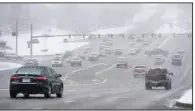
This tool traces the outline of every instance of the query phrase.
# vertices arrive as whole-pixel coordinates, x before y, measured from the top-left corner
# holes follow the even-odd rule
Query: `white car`
[[[62,58],[63,60],[64,56],[63,58],[64,55],[60,53],[56,53],[58,54],[55,54],[53,58]]]
[[[58,67],[59,65],[59,67],[63,66],[63,60],[64,59],[60,58],[57,57],[53,59],[52,62],[52,67]]]
[[[101,57],[105,57],[107,54],[105,50],[100,50],[99,55]]]
[[[129,53],[130,55],[134,55],[138,54],[138,51],[135,49],[131,49]]]
[[[128,62],[126,58],[124,57],[119,57],[118,56],[117,61],[116,67],[118,67],[116,68],[123,67],[127,68],[128,66]]]
[[[28,58],[24,63],[25,66],[38,66],[38,61],[34,58]]]
[[[88,58],[90,61],[97,61],[98,59],[98,54],[94,53],[91,53]]]
[[[71,59],[73,60],[70,61],[71,66],[77,65],[82,66],[82,61],[79,57],[75,57]]]
[[[163,56],[157,56],[155,59],[155,64],[158,65],[162,64],[166,61],[165,60]]]
[[[112,54],[112,49],[110,48],[104,48],[105,51],[107,55]]]
[[[133,73],[134,77],[141,76],[146,76],[144,75],[148,72],[148,68],[144,65],[137,65],[133,67]]]
[[[129,46],[136,46],[136,43],[134,42],[129,42]]]

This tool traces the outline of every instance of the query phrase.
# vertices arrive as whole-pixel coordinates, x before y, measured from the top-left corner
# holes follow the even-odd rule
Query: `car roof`
[[[50,68],[46,66],[21,66],[23,67],[19,67],[22,68]]]

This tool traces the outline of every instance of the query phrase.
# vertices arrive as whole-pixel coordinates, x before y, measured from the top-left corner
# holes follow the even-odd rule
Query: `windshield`
[[[71,109],[82,110],[120,110],[135,110],[144,109],[151,110],[158,109],[167,110],[164,105],[169,100],[179,95],[187,88],[192,88],[193,80],[193,35],[193,2],[167,2],[163,3],[155,2],[123,2],[125,3],[113,2],[73,2],[69,3],[65,2],[48,2],[34,3],[25,1],[29,3],[22,2],[18,3],[14,2],[10,2],[0,3],[0,100],[0,109],[30,109],[67,110]],[[21,77],[11,73],[22,67],[28,67],[46,67],[45,77],[31,78]],[[145,79],[147,72],[153,67],[165,69],[169,69],[168,79],[166,81],[150,80]],[[33,73],[40,74],[41,71],[36,69],[24,69],[18,73]],[[17,55],[6,55],[6,53],[13,53]],[[178,51],[185,51],[179,54]],[[4,2],[10,0],[0,0]]]

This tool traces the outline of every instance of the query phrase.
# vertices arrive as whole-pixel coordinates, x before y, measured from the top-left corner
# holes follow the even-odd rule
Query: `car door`
[[[54,75],[51,68],[47,68],[48,73],[48,77],[47,77],[50,82],[52,86],[52,91],[53,93],[56,92],[56,83]]]
[[[51,69],[54,76],[55,80],[56,91],[59,91],[61,85],[61,81],[59,77],[56,77],[57,73],[56,72],[54,69]]]

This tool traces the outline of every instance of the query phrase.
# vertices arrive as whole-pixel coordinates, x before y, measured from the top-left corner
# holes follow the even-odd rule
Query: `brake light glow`
[[[46,77],[44,76],[38,76],[34,78],[37,80],[46,80]]]
[[[11,76],[10,79],[13,80],[18,80],[20,78],[17,76]]]

